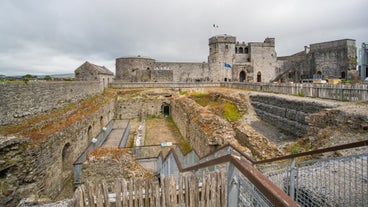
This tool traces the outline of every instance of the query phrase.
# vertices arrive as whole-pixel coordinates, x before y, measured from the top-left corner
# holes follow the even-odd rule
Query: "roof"
[[[99,66],[91,63],[87,61],[82,65],[86,65],[90,67],[94,70],[96,70],[98,74],[111,75],[113,75],[113,72],[112,72],[104,66]]]

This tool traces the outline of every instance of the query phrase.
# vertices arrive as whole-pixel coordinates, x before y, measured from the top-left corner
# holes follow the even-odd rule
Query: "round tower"
[[[138,56],[136,57],[125,57],[117,58],[116,61],[116,80],[120,80],[126,82],[135,82],[150,81],[150,72],[154,69],[155,61],[154,59],[143,57]]]
[[[231,81],[232,73],[231,73],[233,65],[233,61],[235,57],[235,51],[236,37],[223,34],[225,35],[220,35],[209,38],[209,53],[208,60],[209,68],[211,75],[212,81]]]

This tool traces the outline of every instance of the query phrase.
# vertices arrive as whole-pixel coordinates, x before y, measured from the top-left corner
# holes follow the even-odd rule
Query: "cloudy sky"
[[[275,37],[278,56],[289,55],[303,50],[304,46],[314,43],[346,38],[355,39],[358,47],[363,42],[368,42],[368,0],[362,0],[204,0],[47,0],[0,0],[0,74],[8,75],[73,73],[76,68],[86,61],[105,66],[115,72],[115,58],[127,56],[147,56],[160,61],[171,61],[200,62],[207,61],[208,49],[208,37],[219,34],[227,34],[236,36],[238,41],[252,42],[257,41],[263,41],[267,37]],[[220,25],[218,29],[213,29],[212,24]]]

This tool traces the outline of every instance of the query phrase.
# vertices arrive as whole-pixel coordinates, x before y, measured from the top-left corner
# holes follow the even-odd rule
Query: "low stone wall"
[[[209,83],[203,82],[195,83],[175,82],[158,83],[150,82],[129,83],[119,81],[116,81],[112,83],[111,82],[110,87],[115,88],[193,88],[212,87],[217,87],[222,85],[219,83]]]
[[[71,103],[77,102],[85,98],[102,92],[103,88],[98,81],[91,82],[83,81],[61,81],[59,82],[49,81],[47,82],[4,82],[0,83],[0,125],[6,125],[19,122],[23,120],[53,109],[63,107]]]
[[[324,109],[336,107],[340,104],[330,102],[310,99],[306,98],[298,97],[293,97],[282,95],[268,94],[262,93],[254,93],[250,95],[251,103],[254,109],[257,114],[261,119],[271,123],[275,126],[284,130],[296,136],[302,136],[306,134],[308,130],[308,123],[306,117],[312,114],[320,111]]]
[[[213,151],[218,147],[223,145],[229,143],[235,135],[235,133],[232,128],[231,124],[222,118],[212,113],[200,105],[196,104],[194,100],[184,97],[174,98],[171,103],[171,115],[179,130],[182,135],[189,143],[193,147],[200,157],[201,157]]]
[[[319,84],[311,84],[307,83],[297,84],[290,84],[268,83],[222,83],[221,85],[226,87],[244,89],[257,91],[296,95],[300,96],[313,97],[325,99],[337,100],[344,101],[368,101],[368,85],[341,85]]]

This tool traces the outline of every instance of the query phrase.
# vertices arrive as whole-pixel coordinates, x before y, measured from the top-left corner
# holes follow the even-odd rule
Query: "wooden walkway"
[[[102,148],[110,148],[114,147],[118,148],[124,132],[125,128],[120,128],[116,129],[112,129],[112,130],[101,147]]]

